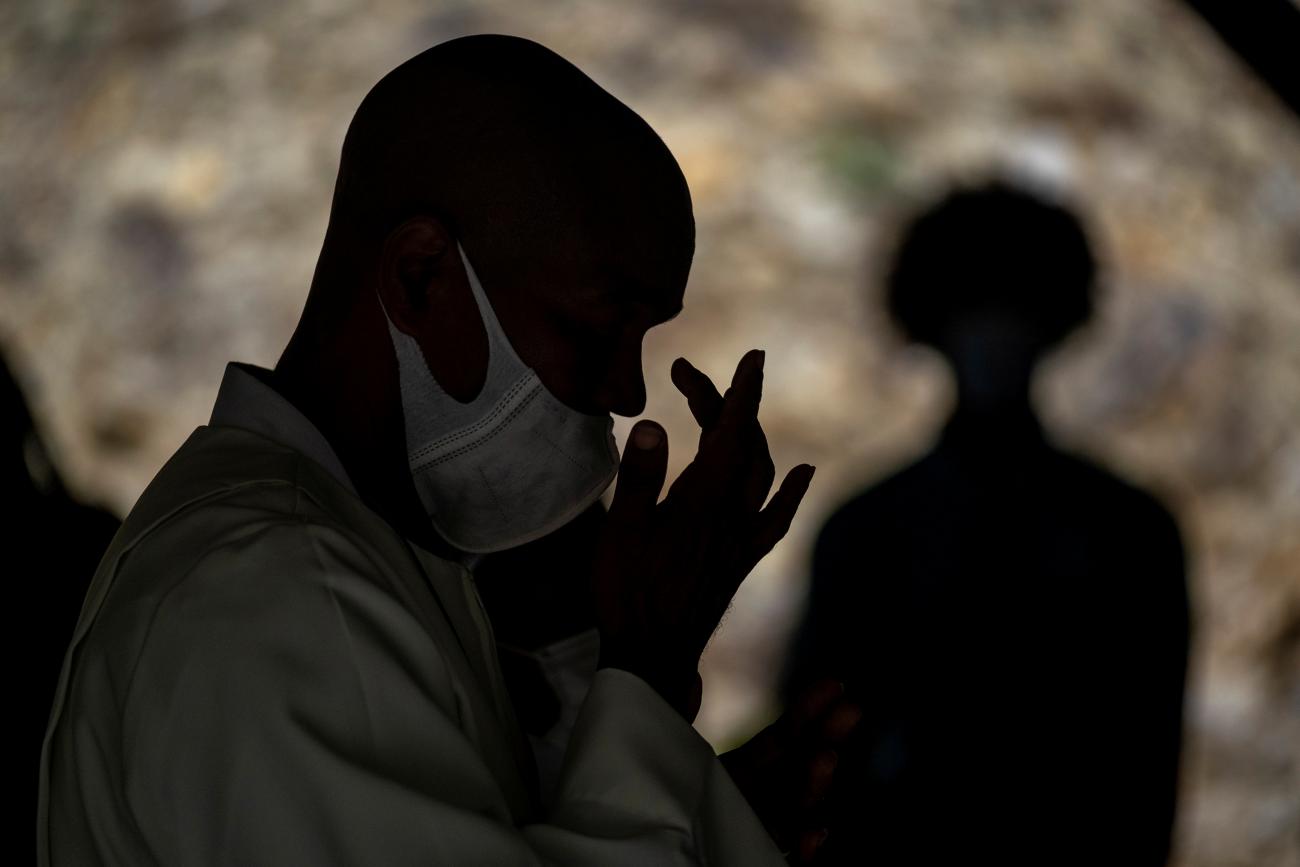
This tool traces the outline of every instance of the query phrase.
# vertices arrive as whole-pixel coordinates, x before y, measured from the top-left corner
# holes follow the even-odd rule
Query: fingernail
[[[758,357],[757,363],[759,371],[762,371],[764,366],[765,360],[765,350],[758,350]]]
[[[846,690],[846,684],[842,681],[838,681],[837,683],[841,695],[845,694]]]
[[[819,848],[825,841],[829,835],[829,829],[822,829],[818,835],[817,840],[815,845]]]
[[[634,444],[639,448],[643,450],[651,450],[658,446],[662,439],[662,431],[654,425],[646,425],[638,426],[634,433]]]

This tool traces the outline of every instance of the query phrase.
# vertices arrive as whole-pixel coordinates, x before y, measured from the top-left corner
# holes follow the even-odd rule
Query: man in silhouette
[[[1174,810],[1188,637],[1188,609],[1182,546],[1175,522],[1152,497],[1052,445],[1034,416],[1030,385],[1037,361],[1091,314],[1095,265],[1085,232],[1070,211],[1019,189],[994,184],[953,192],[909,224],[887,278],[889,312],[909,337],[939,349],[955,372],[957,405],[932,452],[834,510],[816,539],[809,606],[789,659],[786,683],[801,684],[813,673],[839,676],[866,711],[836,774],[841,796],[823,859],[829,864],[920,865],[957,863],[1159,865],[1167,860]]]
[[[765,506],[776,476],[758,420],[763,355],[746,353],[725,395],[682,358],[672,373],[701,427],[698,455],[657,504],[667,465],[666,433],[650,420],[634,426],[620,464],[610,414],[637,415],[645,406],[640,347],[646,332],[679,312],[694,244],[689,192],[671,153],[640,118],[560,57],[527,40],[483,35],[440,44],[395,69],[369,92],[349,127],[323,249],[300,323],[274,370],[229,364],[208,426],[198,428],[146,489],[95,575],[56,698],[42,760],[39,838],[42,864],[227,865],[769,864],[810,857],[818,836],[811,805],[829,784],[829,747],[853,719],[834,683],[824,684],[724,765],[690,725],[700,705],[699,655],[740,582],[785,533],[813,474],[806,464],[790,471]],[[565,593],[583,587],[599,639],[597,669],[583,689],[552,700],[579,701],[555,778],[542,781],[517,718],[528,691],[509,692],[473,571],[483,556],[538,545],[592,508],[618,471],[610,512],[570,559]],[[540,581],[556,560],[515,560]]]

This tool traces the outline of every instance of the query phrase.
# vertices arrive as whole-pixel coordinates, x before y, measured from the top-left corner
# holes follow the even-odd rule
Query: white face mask
[[[553,396],[514,352],[460,243],[456,244],[488,337],[489,355],[486,378],[480,393],[467,404],[454,399],[436,382],[415,339],[397,329],[384,311],[396,352],[410,468],[418,494],[435,529],[445,540],[463,551],[483,553],[514,547],[544,536],[573,519],[601,496],[616,475],[619,458],[611,414],[591,415],[570,408]]]

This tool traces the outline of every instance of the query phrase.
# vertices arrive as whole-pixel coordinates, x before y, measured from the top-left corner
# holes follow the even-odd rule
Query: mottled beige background
[[[678,155],[694,191],[699,249],[683,316],[647,339],[648,413],[669,428],[676,472],[690,456],[695,430],[667,375],[670,360],[683,353],[718,380],[750,346],[768,349],[765,421],[780,470],[807,459],[820,471],[791,535],[748,580],[706,657],[707,695],[698,728],[723,749],[771,717],[770,682],[802,597],[808,548],[820,521],[844,496],[925,448],[951,397],[945,373],[933,355],[899,345],[872,304],[876,243],[906,202],[990,166],[1069,193],[1090,207],[1110,265],[1099,320],[1061,353],[1040,381],[1043,411],[1058,438],[1161,493],[1179,517],[1191,549],[1198,630],[1193,662],[1179,864],[1194,867],[1300,865],[1300,141],[1300,125],[1174,0],[806,0],[383,2],[214,0],[11,0],[0,5],[0,329],[58,460],[75,489],[123,514],[167,457],[208,414],[226,360],[273,365],[299,314],[324,229],[342,133],[361,96],[380,75],[415,52],[457,34],[497,31],[533,37],[563,54],[643,115]]]

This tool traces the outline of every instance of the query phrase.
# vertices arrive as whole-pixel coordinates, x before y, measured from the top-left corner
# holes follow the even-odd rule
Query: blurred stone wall
[[[531,36],[568,57],[651,122],[678,157],[693,188],[699,248],[683,315],[646,339],[648,413],[669,429],[675,474],[689,458],[694,425],[667,377],[671,359],[684,354],[719,381],[750,346],[769,350],[763,416],[779,471],[809,460],[820,472],[790,535],[747,581],[705,658],[707,694],[698,728],[723,750],[772,717],[771,681],[803,599],[808,551],[821,519],[856,489],[924,450],[949,407],[950,385],[936,357],[898,342],[877,310],[875,273],[899,213],[948,183],[994,169],[1068,194],[1088,207],[1108,268],[1098,320],[1057,355],[1039,383],[1042,410],[1057,438],[1161,494],[1180,519],[1190,548],[1196,623],[1178,863],[1187,867],[1300,865],[1300,145],[1300,127],[1175,0],[923,0],[719,0],[484,2],[177,0],[12,0],[0,6],[0,332],[72,486],[124,514],[159,467],[208,413],[227,359],[273,366],[300,312],[325,225],[342,133],[365,90],[394,64],[440,40],[477,31]]]

